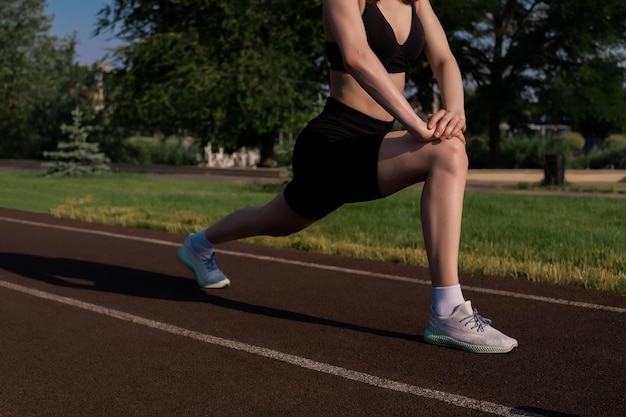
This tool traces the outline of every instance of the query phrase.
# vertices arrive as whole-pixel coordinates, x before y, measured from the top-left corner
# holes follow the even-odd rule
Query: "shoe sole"
[[[228,278],[222,280],[215,283],[203,284],[199,278],[192,263],[187,260],[184,255],[182,247],[177,250],[176,256],[178,260],[191,271],[194,275],[195,280],[198,285],[203,288],[210,289],[218,289],[228,287],[230,286],[230,282]]]
[[[434,345],[454,348],[474,353],[507,353],[513,350],[517,345],[517,344],[506,347],[500,347],[476,345],[460,341],[452,338],[448,336],[438,335],[434,333],[429,329],[426,329],[423,337],[426,342]]]

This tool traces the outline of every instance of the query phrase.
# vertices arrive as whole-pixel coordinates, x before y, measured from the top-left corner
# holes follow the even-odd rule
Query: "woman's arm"
[[[419,140],[426,141],[433,140],[433,129],[428,129],[426,125],[415,113],[408,102],[394,84],[385,68],[369,46],[362,18],[358,0],[324,0],[323,5],[327,24],[342,54],[345,68],[348,72],[370,96],[392,115],[414,136]]]
[[[426,37],[425,53],[434,75],[439,85],[443,101],[444,109],[431,116],[428,123],[428,127],[435,130],[435,137],[445,138],[458,137],[464,141],[463,134],[466,129],[466,122],[464,104],[464,92],[461,73],[456,60],[451,51],[444,31],[428,0],[419,0],[418,15],[425,31]]]

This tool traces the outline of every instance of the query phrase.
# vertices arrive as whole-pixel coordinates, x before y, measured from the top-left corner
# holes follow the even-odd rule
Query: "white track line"
[[[365,276],[389,280],[400,281],[424,285],[430,285],[430,281],[414,279],[396,275],[377,273],[368,271],[317,264],[286,259],[225,250],[218,250],[218,252],[231,256],[248,258],[305,267]],[[626,308],[602,305],[534,295],[463,285],[464,290],[515,298],[523,299],[580,308],[600,310],[616,313],[626,313]],[[0,221],[22,224],[39,227],[49,228],[109,237],[167,246],[178,247],[181,243],[109,232],[66,226],[9,218],[0,216]]]
[[[368,374],[274,350],[222,338],[157,321],[121,311],[50,293],[0,280],[0,287],[19,292],[39,298],[75,307],[105,316],[163,331],[174,335],[188,337],[202,342],[275,360],[303,368],[384,389],[409,394],[442,402],[459,407],[506,417],[523,416],[533,417],[542,415],[495,403],[478,400],[463,396],[425,388]]]

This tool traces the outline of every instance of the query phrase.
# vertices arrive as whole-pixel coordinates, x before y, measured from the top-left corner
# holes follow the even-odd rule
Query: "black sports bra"
[[[400,45],[397,41],[393,29],[376,4],[366,2],[362,17],[370,47],[389,73],[399,73],[404,72],[420,57],[425,45],[425,35],[423,27],[416,14],[415,5],[411,1],[412,15],[412,22],[409,35],[404,44]],[[337,43],[326,41],[326,52],[332,70],[347,72],[343,63],[343,59]]]

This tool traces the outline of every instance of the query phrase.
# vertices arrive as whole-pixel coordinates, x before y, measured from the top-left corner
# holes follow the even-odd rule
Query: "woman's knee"
[[[445,169],[445,170],[461,174],[466,174],[469,165],[467,153],[465,145],[459,139],[451,139],[433,143],[433,150],[435,155],[433,168]]]

